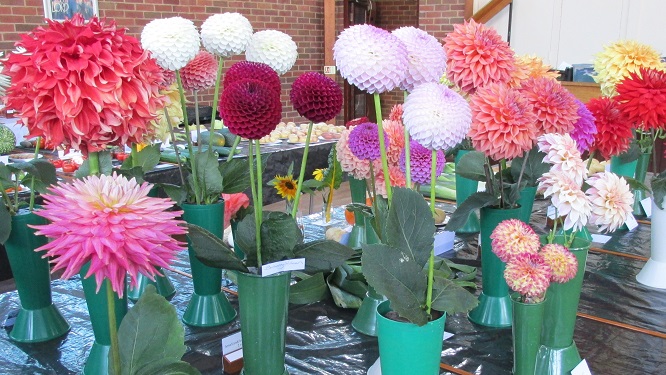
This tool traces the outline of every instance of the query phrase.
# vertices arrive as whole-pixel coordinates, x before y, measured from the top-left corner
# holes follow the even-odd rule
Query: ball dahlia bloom
[[[251,24],[247,18],[238,13],[227,12],[220,14],[215,14],[208,17],[201,25],[201,40],[204,47],[209,52],[219,56],[225,58],[240,54],[244,52],[253,34],[253,29]]]
[[[90,262],[90,267],[85,277],[95,276],[98,292],[105,278],[109,280],[114,291],[122,298],[126,276],[129,273],[131,286],[136,288],[138,272],[152,278],[159,273],[155,267],[167,267],[179,251],[183,250],[184,244],[176,240],[171,236],[186,234],[184,222],[176,219],[183,211],[166,211],[176,204],[169,199],[147,197],[152,185],[148,183],[138,184],[134,178],[130,180],[115,173],[111,176],[91,176],[69,183],[63,183],[50,189],[49,193],[43,195],[46,202],[43,209],[35,211],[36,214],[50,220],[51,224],[35,226],[36,234],[52,238],[50,242],[35,251],[46,251],[44,256],[53,258],[54,267],[52,272],[64,269],[62,278],[67,279],[78,273],[83,265]]]
[[[620,108],[624,113],[629,121],[635,126],[645,130],[656,129],[663,129],[666,125],[666,71],[663,70],[640,68],[639,72],[632,72],[615,87],[618,94],[615,99],[620,103]]]
[[[448,79],[459,87],[465,92],[472,93],[479,88],[487,85],[492,82],[499,83],[507,83],[511,81],[511,73],[515,70],[514,61],[514,53],[506,41],[502,39],[495,29],[489,27],[471,20],[453,26],[454,30],[444,38],[444,46],[447,57],[447,73]]]
[[[431,176],[432,151],[424,147],[414,140],[410,140],[410,155],[411,177],[413,182],[421,184],[430,184]],[[443,171],[446,162],[444,152],[438,149],[436,160],[436,176],[440,176]],[[405,149],[401,154],[399,162],[400,169],[404,174],[406,171],[406,160]]]
[[[569,134],[556,134],[550,133],[542,135],[538,139],[538,147],[540,151],[545,153],[544,162],[551,164],[551,171],[560,171],[572,178],[580,187],[588,173],[586,166],[582,160],[580,152],[578,150],[576,143]]]
[[[393,90],[403,82],[407,73],[407,50],[404,44],[398,37],[383,29],[367,24],[362,24],[349,27],[341,32],[333,47],[333,55],[336,66],[343,78],[353,85],[370,94],[381,93]]]
[[[203,90],[214,86],[217,78],[218,62],[216,58],[210,53],[206,51],[200,51],[186,66],[182,68],[180,72],[182,81],[183,88],[186,90]]]
[[[253,79],[249,79],[236,82],[224,88],[219,103],[219,113],[224,123],[232,133],[245,138],[256,140],[267,135],[276,128],[282,117],[282,105],[279,94],[266,83]]]
[[[245,53],[247,60],[267,64],[272,68],[280,75],[284,74],[292,68],[298,58],[297,45],[288,34],[275,30],[263,30],[253,34],[247,47]]]
[[[380,149],[378,129],[377,124],[369,122],[355,126],[351,131],[348,137],[348,146],[352,153],[358,158],[362,160],[369,160],[371,161],[380,158]],[[389,140],[385,132],[383,132],[384,144],[388,144]]]
[[[628,149],[633,136],[631,123],[620,109],[619,104],[615,99],[604,97],[591,99],[586,105],[591,114],[594,116],[597,130],[594,143],[589,150],[598,150],[605,159],[618,155],[624,152]]]
[[[263,82],[280,95],[281,93],[281,84],[280,77],[274,69],[264,63],[247,61],[240,61],[233,64],[224,75],[223,84],[224,88],[230,86],[235,82],[248,79],[255,79]]]
[[[47,27],[40,26],[22,37],[16,44],[18,51],[8,54],[3,72],[12,79],[6,94],[6,106],[20,113],[21,120],[29,132],[28,137],[44,137],[46,144],[63,145],[87,153],[102,150],[109,146],[122,146],[141,142],[146,134],[150,132],[148,123],[155,118],[155,112],[163,107],[163,99],[159,92],[159,83],[163,78],[160,68],[141,47],[136,39],[125,34],[125,30],[117,28],[115,22],[100,20],[95,17],[87,21],[77,14],[71,19],[60,22],[47,20]]]
[[[515,256],[511,261],[507,263],[504,273],[504,277],[509,287],[522,295],[526,302],[536,303],[542,301],[549,286],[552,273],[551,269],[545,261],[539,254],[531,253],[525,253]]]
[[[309,72],[301,75],[293,82],[290,94],[290,99],[295,109],[300,115],[313,122],[324,122],[333,118],[341,111],[343,98],[342,92],[338,84],[333,80],[318,72]]]
[[[420,29],[410,26],[395,29],[392,34],[398,37],[405,45],[407,52],[407,71],[404,79],[400,85],[400,89],[411,92],[414,88],[420,84],[430,82],[438,82],[440,78],[446,71],[446,54],[442,46],[435,37]]]
[[[591,204],[591,215],[590,220],[593,224],[598,226],[601,231],[613,232],[626,222],[628,216],[633,210],[632,206],[634,199],[633,195],[629,186],[625,179],[610,172],[603,172],[592,175],[586,182],[591,187],[585,191]]]
[[[492,242],[492,251],[504,262],[508,262],[518,255],[527,253],[536,254],[540,246],[540,240],[538,234],[527,224],[517,219],[508,219],[499,223],[490,235]]]
[[[370,177],[370,162],[367,160],[362,160],[356,157],[350,149],[349,146],[348,140],[351,129],[346,129],[341,132],[341,136],[336,144],[336,155],[343,171],[358,179],[365,179]]]
[[[541,77],[539,78],[531,78],[524,82],[519,89],[528,102],[533,106],[533,110],[537,116],[537,124],[536,122],[537,135],[548,133],[568,133],[572,131],[575,122],[578,118],[576,102],[576,98],[557,81],[550,78]]]
[[[403,118],[404,124],[412,138],[428,149],[433,150],[444,150],[452,148],[461,142],[467,135],[470,128],[471,118],[470,106],[462,96],[445,86],[438,83],[426,83],[418,86],[408,95],[403,107]]]
[[[630,74],[638,72],[641,67],[656,69],[663,69],[664,65],[662,61],[660,53],[650,46],[633,40],[620,40],[604,47],[603,51],[597,54],[593,63],[594,70],[596,74],[593,77],[596,82],[600,84],[603,95],[611,97],[616,94],[615,87],[619,82]]]
[[[193,22],[181,17],[173,17],[169,18],[152,20],[143,29],[141,35],[141,44],[143,48],[151,52],[151,56],[156,60],[159,65],[165,69],[176,71],[184,67],[191,60],[196,56],[199,51],[200,41],[200,36]]]
[[[551,197],[551,202],[557,211],[557,216],[564,217],[563,230],[572,230],[576,231],[581,229],[586,225],[591,214],[592,207],[585,194],[581,189],[580,185],[569,176],[561,171],[551,171],[546,173],[539,178],[539,190],[544,190],[544,197]]]
[[[577,147],[581,154],[590,149],[594,141],[597,130],[595,123],[595,118],[583,102],[577,99],[576,102],[578,106],[577,112],[579,119],[574,123],[574,127],[570,134],[572,138],[576,141]]]
[[[537,119],[531,105],[521,92],[504,84],[490,84],[477,90],[475,94],[471,97],[470,104],[472,115],[472,121],[469,136],[475,149],[496,160],[505,159],[511,159],[522,155],[533,147],[537,132],[535,125]]]
[[[540,254],[552,272],[551,282],[564,283],[572,279],[576,276],[578,269],[578,262],[576,257],[564,246],[560,244],[547,244],[542,247]]]

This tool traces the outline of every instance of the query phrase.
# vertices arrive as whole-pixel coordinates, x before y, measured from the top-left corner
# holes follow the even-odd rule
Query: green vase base
[[[366,237],[365,228],[360,226],[354,225],[349,235],[347,242],[347,246],[353,249],[357,249],[361,248],[361,245],[366,243]]]
[[[12,340],[23,343],[35,343],[47,341],[60,337],[68,333],[71,328],[69,324],[61,314],[55,305],[52,304],[44,308],[40,309],[29,310],[21,308],[17,316],[12,330],[9,335]]]
[[[191,299],[183,316],[182,321],[188,325],[198,327],[205,327],[220,326],[228,323],[235,319],[237,314],[222,291],[220,293],[212,295],[200,295],[193,293]]]
[[[110,345],[105,345],[94,342],[89,355],[86,361],[83,371],[83,375],[109,375],[109,361],[108,361],[110,349]]]
[[[376,328],[377,321],[376,314],[377,308],[380,303],[384,301],[384,298],[377,298],[370,293],[366,293],[366,297],[364,298],[360,307],[351,324],[356,331],[368,336],[377,337]]]
[[[248,373],[246,374],[244,368],[242,371],[241,369],[240,375],[256,375],[254,374],[250,374]],[[286,367],[286,365],[284,371],[282,374],[279,375],[289,375],[289,373]],[[269,375],[271,374],[255,374],[257,375]],[[274,374],[277,375],[279,374]]]
[[[476,233],[480,232],[480,224],[479,219],[477,213],[473,212],[472,212],[464,226],[456,231],[456,233],[466,234],[471,233]]]
[[[570,346],[563,348],[553,348],[541,345],[537,354],[536,367],[535,374],[544,375],[569,375],[570,373],[582,360],[574,341]]]
[[[634,201],[632,205],[633,213],[634,216],[643,217],[647,216],[645,211],[642,206],[641,201],[645,198],[645,194],[643,190],[641,189],[635,189],[631,192],[634,194]]]
[[[509,295],[499,297],[489,296],[483,293],[480,294],[478,306],[471,311],[468,315],[469,320],[474,323],[483,326],[497,328],[504,328],[511,327],[512,323],[512,313],[511,300]]]
[[[144,291],[147,285],[154,285],[156,289],[158,294],[170,301],[174,296],[176,294],[176,290],[169,278],[166,276],[155,276],[155,281],[150,280],[149,278],[142,274],[139,274],[137,278],[137,287],[128,291],[128,297],[131,301],[136,302],[140,298]]]

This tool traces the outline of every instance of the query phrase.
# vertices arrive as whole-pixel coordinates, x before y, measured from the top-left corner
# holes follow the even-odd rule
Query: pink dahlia
[[[322,74],[317,72],[309,72],[301,75],[293,82],[290,94],[290,99],[295,109],[300,115],[313,122],[324,122],[333,118],[341,111],[343,98],[341,89],[336,82]]]
[[[225,88],[232,85],[235,82],[250,79],[258,80],[263,82],[280,95],[281,93],[281,83],[279,75],[268,65],[259,62],[241,61],[232,65],[227,71],[224,76],[223,85]]]
[[[42,136],[47,144],[68,146],[86,153],[103,150],[108,146],[122,146],[142,142],[145,133],[150,131],[148,123],[155,118],[155,112],[163,107],[163,100],[159,92],[159,84],[163,79],[160,68],[141,47],[136,39],[125,34],[125,29],[118,29],[114,21],[104,21],[94,17],[86,22],[79,14],[62,22],[47,20],[47,27],[39,26],[29,33],[21,36],[21,40],[16,43],[17,51],[9,54],[5,62],[4,74],[11,78],[11,85],[6,92],[6,103],[8,108],[17,110],[24,125],[28,127],[29,138]]]
[[[160,70],[162,74],[162,81],[159,82],[160,88],[161,89],[167,89],[171,87],[175,82],[176,84],[176,76],[174,71],[166,69],[159,67]]]
[[[634,199],[633,195],[629,186],[625,179],[611,172],[605,172],[592,175],[586,182],[590,187],[586,192],[592,207],[590,220],[593,224],[598,226],[601,231],[613,232],[626,222],[633,209],[632,206]]]
[[[574,278],[578,270],[578,262],[576,257],[564,246],[560,244],[547,244],[542,247],[540,254],[552,272],[551,282],[564,283]]]
[[[472,93],[477,89],[492,82],[499,83],[508,83],[511,79],[511,74],[514,69],[514,52],[494,29],[471,20],[461,24],[454,25],[454,31],[447,34],[444,40],[444,46],[447,57],[447,77],[465,92]]]
[[[582,101],[577,99],[576,102],[578,106],[577,112],[579,119],[574,123],[574,127],[570,134],[572,138],[576,141],[577,147],[581,154],[590,149],[590,148],[594,142],[594,137],[597,132],[597,129],[595,123],[595,118]]]
[[[224,228],[226,228],[230,225],[230,221],[235,218],[236,213],[242,208],[247,208],[250,202],[248,196],[244,193],[239,193],[229,194],[221,193],[224,203]]]
[[[576,98],[558,82],[554,79],[543,77],[531,78],[524,82],[519,89],[523,95],[533,107],[533,111],[537,114],[537,124],[536,122],[537,135],[549,133],[568,133],[572,131],[574,124],[578,119],[576,102]]]
[[[561,171],[552,171],[544,174],[539,179],[539,190],[544,190],[544,197],[551,197],[551,202],[557,211],[557,216],[565,216],[563,227],[564,231],[572,229],[575,231],[582,229],[586,224],[591,214],[591,205],[578,183],[568,175]]]
[[[571,177],[580,187],[588,173],[586,166],[582,159],[576,143],[569,134],[559,134],[549,133],[543,135],[538,138],[538,147],[540,151],[545,153],[544,162],[552,164],[551,171],[561,171]]]
[[[400,157],[404,148],[404,127],[401,120],[384,120],[382,124],[384,130],[388,137],[389,141],[386,145],[386,155],[389,164],[398,165]]]
[[[206,51],[199,51],[199,53],[180,70],[183,88],[186,90],[203,90],[214,86],[217,78],[218,62],[214,55]]]
[[[348,138],[348,145],[353,154],[360,159],[365,160],[374,160],[380,158],[380,150],[378,130],[377,124],[368,122],[354,127],[351,131]],[[385,132],[383,133],[384,143],[388,145],[389,139]]]
[[[386,198],[387,197],[386,186],[384,176],[380,158],[373,161],[373,169],[375,173],[375,187],[376,193]],[[390,185],[394,187],[406,187],[406,182],[405,175],[398,165],[389,165],[389,171]]]
[[[50,189],[50,193],[44,194],[45,204],[42,210],[35,211],[36,214],[50,220],[51,224],[35,226],[37,233],[53,240],[35,251],[46,251],[44,257],[53,257],[53,272],[64,269],[62,278],[67,279],[78,273],[83,265],[90,262],[90,268],[85,277],[95,276],[98,292],[104,280],[108,278],[113,289],[119,296],[123,297],[125,277],[129,273],[131,285],[136,287],[138,272],[152,278],[158,273],[155,267],[167,267],[184,245],[171,236],[186,234],[184,222],[174,219],[181,215],[183,211],[168,211],[175,203],[169,199],[147,197],[152,185],[147,183],[140,185],[133,179],[129,180],[115,173],[111,176],[90,176],[72,183],[64,183]]]
[[[645,130],[654,129],[663,129],[666,125],[666,71],[654,69],[648,69],[641,67],[639,72],[632,72],[615,87],[618,94],[615,98],[620,104],[620,108],[625,114],[628,119],[634,126]]]
[[[511,159],[522,155],[533,147],[537,132],[535,125],[536,115],[527,99],[519,91],[504,84],[491,84],[479,89],[471,98],[470,105],[472,113],[472,121],[469,136],[475,149],[496,160],[503,159]]]
[[[393,121],[398,121],[402,122],[403,108],[402,104],[397,104],[392,107],[392,108],[389,115],[389,119]]]
[[[401,90],[410,91],[420,84],[430,82],[439,82],[440,77],[446,72],[446,54],[442,46],[436,38],[424,31],[409,25],[408,27],[401,27],[393,31],[392,34],[398,37],[405,45],[407,52],[407,73],[400,86]]]
[[[524,253],[518,255],[508,262],[504,272],[504,276],[509,288],[521,294],[526,301],[535,303],[542,301],[549,286],[552,273],[551,269],[542,257],[536,253]]]
[[[411,177],[413,182],[421,184],[430,184],[431,178],[431,173],[432,151],[424,147],[414,140],[410,140],[410,155]],[[436,177],[442,174],[446,162],[444,153],[441,150],[437,151],[436,166]],[[401,172],[405,173],[406,169],[406,161],[405,151],[404,149],[400,156],[399,164]]]
[[[249,80],[238,81],[225,88],[220,98],[219,105],[219,113],[224,123],[232,133],[245,138],[256,140],[267,135],[276,128],[282,117],[282,104],[280,100],[280,94],[272,87],[262,81],[247,79]]]
[[[612,156],[616,156],[626,151],[629,147],[632,137],[633,139],[632,125],[620,108],[618,102],[614,99],[605,97],[591,99],[586,105],[589,110],[594,117],[597,129],[594,143],[589,150],[598,150],[605,159],[609,159]]]
[[[365,179],[370,177],[370,162],[367,160],[361,160],[354,155],[349,148],[348,139],[351,129],[346,129],[341,132],[341,136],[336,144],[336,156],[341,165],[341,169],[354,177],[358,179]]]
[[[504,262],[508,262],[518,255],[528,253],[536,254],[540,246],[540,241],[539,237],[533,229],[527,224],[517,219],[508,219],[499,223],[490,235],[492,242],[492,251]]]

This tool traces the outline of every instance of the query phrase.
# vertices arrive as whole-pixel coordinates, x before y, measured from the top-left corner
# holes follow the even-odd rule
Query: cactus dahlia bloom
[[[589,150],[598,150],[605,159],[609,159],[612,156],[616,156],[627,150],[633,137],[632,126],[625,114],[621,110],[616,99],[605,97],[591,99],[586,106],[595,119],[597,131],[594,142]]]
[[[186,19],[181,17],[173,17],[169,18],[152,20],[143,29],[141,35],[141,44],[143,48],[151,52],[151,56],[155,59],[160,66],[166,69],[175,71],[185,67],[186,64],[196,56],[199,51],[200,39],[198,32],[192,21]]]
[[[296,79],[292,85],[290,93],[290,99],[294,107],[300,115],[313,122],[322,122],[327,121],[333,118],[341,111],[343,98],[342,92],[339,86],[336,82],[322,74],[317,72],[309,72],[303,74]]]
[[[615,87],[619,95],[615,98],[620,104],[620,108],[629,120],[634,126],[645,130],[656,129],[663,129],[666,125],[666,71],[651,69],[640,68],[639,72],[631,73]]]
[[[411,91],[420,84],[430,82],[438,82],[440,77],[446,72],[446,54],[442,45],[438,42],[436,38],[424,31],[414,27],[401,27],[393,31],[392,34],[398,37],[404,44],[407,50],[407,73],[404,79],[400,85],[400,89],[412,92]]]
[[[53,272],[64,268],[62,278],[66,279],[78,273],[83,265],[90,262],[90,267],[85,277],[95,276],[98,292],[104,280],[108,278],[113,289],[119,296],[123,297],[126,275],[130,274],[130,285],[136,288],[138,272],[152,278],[158,274],[156,267],[167,267],[184,245],[171,236],[186,234],[185,223],[177,219],[183,211],[168,211],[175,203],[169,199],[147,197],[152,185],[148,183],[138,184],[134,178],[130,180],[115,173],[111,176],[91,176],[69,183],[63,183],[51,188],[49,193],[43,195],[46,203],[43,209],[35,211],[36,214],[50,220],[51,224],[34,226],[37,235],[43,235],[53,240],[35,251],[46,251],[44,256],[52,257],[55,265]]]
[[[609,97],[616,95],[615,86],[623,79],[631,73],[637,73],[641,67],[662,70],[665,68],[658,51],[648,45],[631,40],[620,40],[605,46],[603,51],[597,54],[593,64],[596,75],[593,76],[594,80],[601,85],[602,94]]]
[[[288,34],[275,30],[265,30],[254,33],[246,49],[246,59],[250,61],[263,63],[268,65],[276,71],[280,75],[284,74],[292,68],[295,63],[298,56],[297,45]]]
[[[211,53],[219,56],[225,58],[240,54],[244,52],[253,34],[253,30],[252,26],[246,17],[238,13],[226,12],[228,13],[215,14],[208,17],[201,25],[201,38],[204,48]]]
[[[544,63],[541,57],[529,55],[515,55],[514,60],[515,70],[511,74],[512,80],[511,78],[510,86],[515,87],[519,87],[522,83],[524,81],[530,78],[538,78],[542,77],[555,79],[559,76],[559,72],[552,69],[552,67]]]

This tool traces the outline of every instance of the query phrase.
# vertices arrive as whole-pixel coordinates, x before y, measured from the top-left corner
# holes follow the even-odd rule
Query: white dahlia
[[[266,64],[275,70],[280,75],[284,74],[292,68],[295,63],[298,56],[297,48],[296,44],[288,34],[275,30],[264,30],[253,34],[245,52],[247,61],[258,62]]]
[[[563,230],[568,230],[572,229],[575,231],[582,229],[586,225],[591,213],[591,206],[585,194],[580,187],[572,178],[561,171],[552,171],[544,174],[539,179],[539,189],[545,189],[544,197],[551,197],[551,201],[557,212],[557,216],[564,217]]]
[[[221,14],[216,14],[209,17],[204,21],[201,27],[201,35],[202,43],[205,49],[214,54],[226,58],[243,53],[248,45],[253,34],[253,29],[248,19],[239,13],[234,13],[228,12]]]
[[[192,21],[186,19],[181,17],[173,17],[162,19],[156,19],[148,23],[143,29],[141,36],[141,44],[144,49],[150,51],[152,56],[162,68],[169,70],[178,70],[185,66],[188,62],[194,58],[199,51],[200,45],[200,39],[199,34]]]
[[[629,186],[625,179],[618,176],[610,172],[602,172],[594,175],[586,180],[587,184],[591,186],[586,192],[591,204],[592,210],[590,221],[594,224],[598,226],[601,231],[613,232],[627,221],[628,216],[632,211],[632,206],[634,198]]]
[[[396,36],[404,43],[407,50],[407,73],[400,86],[401,90],[411,91],[419,84],[430,82],[437,82],[446,73],[446,54],[442,45],[438,42],[436,38],[421,29],[409,26],[398,28],[391,33]]]

